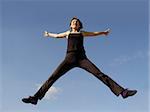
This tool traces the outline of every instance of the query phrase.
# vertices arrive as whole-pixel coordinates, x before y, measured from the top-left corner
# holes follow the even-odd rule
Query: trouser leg
[[[42,99],[48,90],[58,78],[59,78],[68,71],[72,68],[74,67],[72,65],[67,63],[66,60],[64,60],[53,73],[48,79],[41,87],[34,96],[38,98],[38,99]]]
[[[83,60],[79,62],[79,67],[82,68],[91,73],[100,80],[106,85],[108,86],[113,93],[117,96],[119,96],[119,94],[125,89],[122,87],[113,80],[108,76],[101,72],[91,61],[87,59],[83,59]]]

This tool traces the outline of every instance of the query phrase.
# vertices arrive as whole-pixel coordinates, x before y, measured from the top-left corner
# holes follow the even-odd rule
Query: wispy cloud
[[[115,66],[119,66],[128,62],[131,61],[139,59],[148,58],[150,56],[150,52],[148,51],[149,52],[142,51],[138,51],[130,55],[122,55],[112,60],[112,63],[111,61],[109,65],[113,67]]]
[[[44,97],[45,100],[56,100],[57,99],[57,95],[61,92],[62,92],[62,89],[61,89],[57,87],[52,86],[47,92],[45,96]],[[41,84],[36,84],[37,90],[41,88],[40,87],[43,85]]]

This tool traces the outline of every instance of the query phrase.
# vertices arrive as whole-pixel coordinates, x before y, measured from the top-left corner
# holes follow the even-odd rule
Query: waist
[[[73,57],[68,59],[83,59],[87,58],[85,51],[67,51],[66,56],[67,57]]]
[[[71,50],[67,49],[67,53],[74,53],[81,54],[85,54],[85,50],[83,49],[78,50],[80,49],[77,50]]]

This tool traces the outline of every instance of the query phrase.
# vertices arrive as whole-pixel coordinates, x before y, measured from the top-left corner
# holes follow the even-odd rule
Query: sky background
[[[1,3],[1,20],[0,24],[1,38],[0,37],[1,45],[0,49],[1,55],[0,74],[1,78],[0,83],[1,87],[0,92],[0,98],[1,104],[0,108],[1,112],[78,112],[148,112],[149,105],[148,100],[149,89],[148,88],[149,81],[148,72],[148,60],[149,56],[148,45],[148,0],[75,0],[56,0],[58,1],[50,0],[7,0],[3,0]],[[86,53],[89,59],[103,72],[109,76],[125,88],[137,89],[138,93],[134,96],[123,100],[121,96],[117,97],[99,80],[89,73],[79,68],[75,68],[68,72],[58,80],[54,84],[43,100],[39,101],[37,105],[24,104],[21,100],[23,97],[27,97],[34,94],[42,84],[53,72],[65,57],[67,43],[67,39],[43,38],[43,31],[47,30],[48,32],[59,33],[68,30],[70,19],[74,16],[76,16],[83,22],[84,30],[89,31],[103,31],[111,27],[111,32],[107,37],[99,36],[96,38],[87,38],[84,40],[85,44]]]

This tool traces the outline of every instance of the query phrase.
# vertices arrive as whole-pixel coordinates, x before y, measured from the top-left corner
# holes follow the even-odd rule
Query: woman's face
[[[71,29],[79,30],[78,29],[80,28],[80,24],[78,20],[77,19],[73,19],[71,22],[71,26],[70,24]]]

